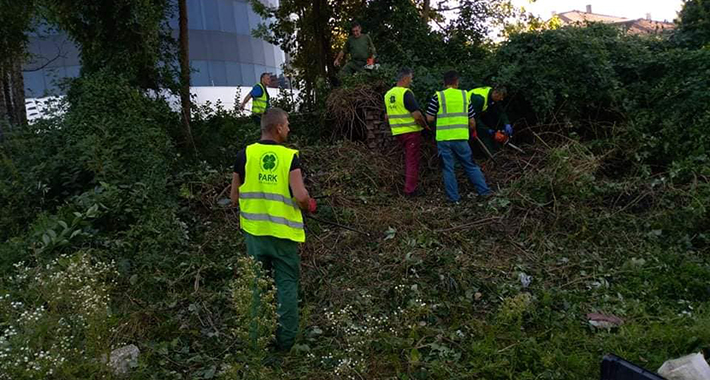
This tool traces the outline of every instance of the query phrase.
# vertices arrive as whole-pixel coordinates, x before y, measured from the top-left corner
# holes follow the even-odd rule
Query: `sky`
[[[553,10],[559,13],[574,10],[585,11],[586,5],[591,4],[593,13],[623,17],[632,19],[645,18],[647,13],[651,13],[651,19],[659,21],[665,20],[672,22],[676,17],[677,12],[682,8],[682,0],[536,0],[533,4],[528,0],[513,0],[514,5],[525,7],[526,10],[545,20],[549,19],[552,15]]]

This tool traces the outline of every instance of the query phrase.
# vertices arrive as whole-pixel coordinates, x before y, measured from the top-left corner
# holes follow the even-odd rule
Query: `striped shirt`
[[[439,102],[436,93],[430,100],[427,107],[426,113],[430,116],[436,116],[438,112],[439,108]],[[469,119],[473,119],[476,114],[473,105],[469,101],[468,111],[468,115]]]

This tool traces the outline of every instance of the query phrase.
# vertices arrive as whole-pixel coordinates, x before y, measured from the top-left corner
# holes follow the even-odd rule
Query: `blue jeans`
[[[453,202],[459,201],[458,185],[454,170],[455,157],[463,167],[470,181],[479,195],[486,195],[492,193],[486,183],[485,178],[479,167],[472,161],[472,153],[468,141],[462,140],[454,140],[452,141],[441,141],[437,142],[438,153],[442,160],[443,170],[443,177],[446,193],[449,199]]]

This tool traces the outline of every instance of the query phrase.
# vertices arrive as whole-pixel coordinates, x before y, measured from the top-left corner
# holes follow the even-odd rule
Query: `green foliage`
[[[0,26],[0,51],[4,52],[0,62],[0,66],[5,66],[13,59],[24,56],[27,40],[27,36],[26,32],[30,29],[32,19],[34,15],[34,2],[29,0],[20,2],[11,0],[2,0],[0,3],[0,16],[4,21]]]
[[[101,182],[117,185],[126,185],[140,183],[147,187],[150,197],[161,197],[165,188],[173,153],[172,143],[168,137],[167,130],[178,123],[176,115],[170,111],[166,102],[151,99],[138,89],[130,86],[129,81],[110,72],[101,72],[75,80],[67,97],[71,105],[65,117],[64,133],[67,139],[66,153],[72,166],[71,170],[78,176],[86,176],[89,185],[97,184]]]
[[[176,62],[176,47],[168,25],[168,17],[173,10],[169,0],[153,0],[137,1],[125,0],[89,3],[79,0],[62,0],[60,1],[40,1],[44,15],[50,23],[57,26],[79,45],[81,53],[82,72],[88,74],[100,72],[109,72],[123,76],[130,84],[145,88],[157,89],[175,84],[176,69],[165,62]]]
[[[3,279],[0,300],[0,379],[34,379],[90,377],[108,373],[98,359],[106,355],[110,346],[113,320],[109,311],[110,294],[117,274],[113,265],[96,261],[91,258],[93,252],[82,251],[71,255],[61,255],[45,266],[31,267],[19,262],[16,266],[16,274]]]
[[[224,367],[223,374],[226,379],[266,379],[273,378],[274,374],[269,368],[265,368],[263,364],[269,355],[268,345],[273,342],[277,324],[276,303],[276,291],[273,279],[265,273],[260,263],[249,256],[238,258],[237,267],[239,275],[231,284],[231,304],[236,316],[232,333],[236,340],[247,343],[238,350],[239,361],[228,364]]]
[[[684,0],[683,7],[678,16],[677,24],[678,26],[674,36],[674,41],[683,46],[693,49],[706,47],[710,47],[710,3],[706,0]]]
[[[584,28],[568,27],[557,30],[516,34],[496,52],[491,64],[494,69],[492,79],[508,86],[512,93],[511,112],[529,123],[550,123],[552,128],[579,135],[586,139],[613,135],[621,149],[634,153],[634,162],[650,166],[655,171],[661,168],[672,168],[672,177],[685,182],[694,174],[706,175],[709,146],[704,130],[710,122],[709,113],[708,70],[710,66],[710,55],[705,51],[692,51],[673,49],[671,45],[657,39],[626,36],[613,27],[597,24],[592,24]],[[589,120],[606,122],[607,127],[599,126],[589,127]],[[624,129],[614,126],[624,122]]]

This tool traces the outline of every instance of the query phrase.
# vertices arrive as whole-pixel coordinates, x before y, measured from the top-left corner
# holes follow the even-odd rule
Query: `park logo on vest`
[[[390,98],[389,102],[393,104],[396,102],[396,98],[395,95],[391,95]]]
[[[260,167],[262,171],[258,174],[258,178],[260,183],[273,184],[278,184],[278,178],[277,174],[273,174],[277,168],[279,164],[278,155],[273,152],[267,152],[262,155],[260,159]]]

